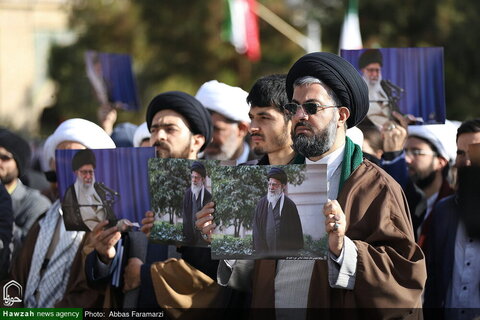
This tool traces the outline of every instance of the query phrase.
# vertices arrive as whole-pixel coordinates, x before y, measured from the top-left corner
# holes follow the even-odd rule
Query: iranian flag
[[[227,0],[227,19],[225,24],[224,37],[230,41],[238,53],[244,54],[252,61],[256,61],[260,59],[261,55],[259,36],[258,16],[256,14],[256,0]]]
[[[360,49],[363,47],[362,42],[359,23],[358,10],[358,0],[349,0],[348,9],[344,19],[340,38],[339,49],[349,49],[353,50],[356,49]]]

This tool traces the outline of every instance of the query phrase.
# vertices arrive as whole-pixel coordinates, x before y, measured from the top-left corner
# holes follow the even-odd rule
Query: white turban
[[[250,123],[250,119],[248,113],[250,108],[246,101],[248,93],[239,87],[233,87],[223,83],[221,83],[216,80],[212,80],[203,84],[199,89],[195,97],[198,100],[203,104],[206,109],[216,112],[234,121],[242,121]]]
[[[148,138],[149,140],[151,135],[148,129],[147,124],[146,122],[145,122],[140,125],[139,125],[135,131],[133,139],[133,146],[136,147],[140,147],[140,145],[144,139]]]
[[[456,133],[459,125],[446,119],[445,124],[417,125],[408,126],[408,132],[409,136],[416,136],[426,140],[433,144],[438,151],[439,155],[444,158],[451,163],[455,161],[457,148],[456,143]]]
[[[60,124],[55,131],[46,141],[43,148],[42,167],[43,171],[50,171],[50,161],[55,158],[55,150],[60,143],[66,141],[71,141],[79,143],[90,149],[108,149],[115,148],[115,144],[108,134],[100,127],[92,122],[82,119],[76,118],[67,120]]]

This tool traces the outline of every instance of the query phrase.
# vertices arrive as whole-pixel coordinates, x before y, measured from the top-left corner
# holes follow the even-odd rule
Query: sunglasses
[[[293,103],[288,103],[284,105],[284,108],[289,115],[295,115],[297,112],[299,108],[303,108],[304,112],[309,115],[313,115],[320,111],[322,111],[329,108],[337,108],[337,106],[334,106],[322,105],[318,103],[312,102],[307,102],[303,104],[299,104],[295,103],[291,102]]]
[[[3,161],[8,161],[13,159],[13,156],[10,156],[6,154],[0,154],[0,160]]]

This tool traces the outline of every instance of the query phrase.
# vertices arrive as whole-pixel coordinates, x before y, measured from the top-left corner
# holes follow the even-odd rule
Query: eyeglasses
[[[281,185],[280,183],[275,183],[269,182],[268,185],[270,187],[274,187],[275,188]]]
[[[80,170],[79,172],[83,175],[88,175],[86,174],[93,175],[94,173],[94,171],[92,170]]]
[[[5,154],[0,154],[0,160],[4,161],[8,161],[13,159],[13,157],[9,155]]]
[[[404,149],[406,156],[413,157],[423,156],[430,155],[436,156],[438,154],[435,152],[426,150],[416,149]]]
[[[303,104],[300,105],[292,102],[293,103],[288,103],[284,105],[284,108],[287,113],[291,115],[295,115],[297,112],[299,108],[303,108],[304,112],[305,112],[309,115],[313,115],[320,111],[322,111],[329,108],[337,108],[337,106],[333,106],[323,105],[313,102],[307,102]]]

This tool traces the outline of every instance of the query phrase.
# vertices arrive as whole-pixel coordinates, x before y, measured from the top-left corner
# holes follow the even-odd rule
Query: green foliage
[[[174,243],[183,242],[183,227],[182,223],[172,224],[165,221],[156,221],[153,226],[150,235],[150,240],[157,242],[170,244],[171,243],[176,244]]]
[[[173,216],[181,217],[182,213],[183,199],[186,188],[190,185],[190,160],[180,159],[156,159],[149,159],[149,177],[151,196],[151,202],[152,210],[161,217],[168,214],[170,223],[173,223]]]
[[[212,256],[218,258],[227,259],[229,258],[236,259],[240,258],[244,256],[251,256],[253,253],[253,241],[251,235],[244,238],[240,238],[226,235],[224,236],[220,236],[216,235],[212,240],[211,246],[212,252]]]
[[[70,26],[77,33],[77,40],[73,45],[53,47],[50,58],[49,74],[58,85],[57,102],[54,108],[60,119],[80,116],[94,121],[98,104],[86,77],[83,56],[84,51],[88,49],[109,52],[127,53],[132,55],[140,93],[144,108],[155,94],[168,90],[182,90],[192,94],[206,81],[216,79],[248,90],[257,78],[266,74],[287,72],[291,65],[305,52],[263,20],[259,20],[262,54],[261,61],[253,63],[235,52],[233,46],[221,39],[220,32],[226,10],[224,1],[216,0],[188,1],[129,0],[97,1],[80,0],[71,2]],[[443,46],[445,50],[445,67],[447,114],[449,118],[458,120],[480,116],[480,109],[476,107],[480,94],[478,89],[480,57],[477,53],[477,44],[480,40],[480,34],[475,28],[480,10],[480,1],[426,0],[422,1],[370,0],[359,0],[359,17],[364,47],[394,47]],[[327,0],[283,1],[261,0],[260,2],[305,35],[308,18],[320,21],[322,50],[336,53],[342,24],[348,1]],[[143,122],[145,108],[138,113],[120,112],[118,121]],[[285,3],[298,3],[293,7],[288,7]]]
[[[304,248],[299,252],[299,256],[304,257],[315,257],[326,258],[328,250],[328,234],[325,234],[322,238],[318,240],[314,240],[310,235],[304,233]]]
[[[223,228],[234,227],[234,236],[238,237],[242,226],[247,229],[252,229],[253,215],[256,206],[260,198],[264,196],[267,192],[267,173],[273,166],[241,166],[237,167],[229,166],[218,166],[212,168],[210,176],[212,180],[212,193],[216,206],[216,220]],[[288,166],[278,166],[284,169],[287,174],[290,183],[294,185],[298,185],[302,183],[305,178],[306,165],[292,165]]]

